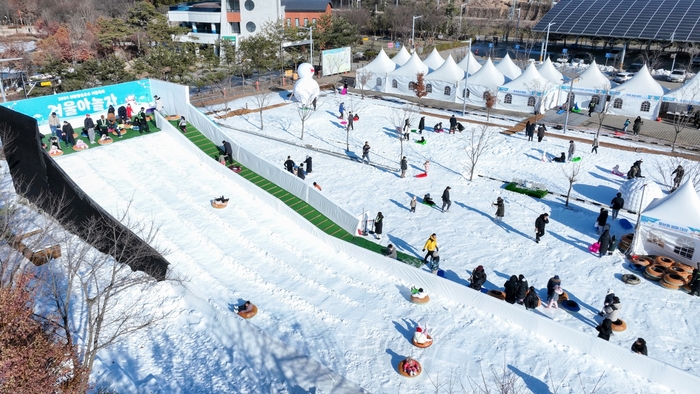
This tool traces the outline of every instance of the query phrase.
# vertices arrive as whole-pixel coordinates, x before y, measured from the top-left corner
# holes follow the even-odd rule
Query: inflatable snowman
[[[298,66],[297,73],[299,78],[294,86],[293,95],[296,99],[299,102],[304,106],[310,106],[314,99],[318,97],[320,90],[318,83],[313,79],[314,69],[312,65],[308,63],[303,63]]]

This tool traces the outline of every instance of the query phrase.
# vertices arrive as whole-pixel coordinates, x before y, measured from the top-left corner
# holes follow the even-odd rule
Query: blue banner
[[[58,94],[8,102],[0,104],[8,108],[36,119],[39,125],[48,124],[48,119],[51,113],[55,112],[62,121],[71,118],[83,117],[87,114],[106,112],[110,104],[116,108],[130,102],[135,113],[142,107],[149,107],[148,103],[153,102],[149,79],[142,80]]]

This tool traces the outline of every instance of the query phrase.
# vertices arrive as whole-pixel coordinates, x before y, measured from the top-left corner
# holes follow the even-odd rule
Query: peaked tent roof
[[[410,58],[404,65],[393,71],[388,75],[395,76],[403,76],[408,77],[415,78],[418,73],[428,74],[429,68],[424,64],[418,56],[415,51]]]
[[[472,52],[468,52],[466,56],[458,63],[458,66],[469,73],[469,75],[472,75],[479,71],[482,66],[473,55]],[[468,62],[468,68],[466,67]]]
[[[692,181],[687,181],[672,193],[662,198],[655,199],[642,211],[642,215],[651,218],[661,219],[666,223],[696,229],[700,229],[700,198],[695,190]]]
[[[613,91],[628,94],[642,95],[642,97],[646,97],[650,95],[661,96],[669,90],[663,87],[653,79],[645,64],[640,71],[632,78],[626,82],[610,90]]]
[[[495,66],[507,79],[514,80],[522,74],[522,70],[516,65],[512,61],[508,54]]]
[[[434,48],[430,55],[422,62],[426,65],[432,70],[436,70],[442,66],[445,61],[438,52],[436,48]]]
[[[683,85],[665,94],[662,99],[663,101],[681,104],[700,105],[700,73],[697,73],[694,77]]]
[[[520,76],[515,79],[514,80],[503,85],[509,91],[519,90],[520,91],[525,91],[529,93],[535,91],[542,92],[543,88],[547,88],[546,91],[552,90],[555,86],[555,84],[543,77],[539,72],[533,63],[531,63]]]
[[[549,57],[548,57],[538,69],[539,73],[545,78],[554,83],[558,85],[562,84],[564,80],[562,73],[557,70],[553,65]]]
[[[504,84],[505,78],[501,72],[500,72],[489,58],[477,72],[469,76],[468,83],[470,85],[477,85],[490,87],[495,88]]]
[[[407,62],[411,57],[411,56],[404,45],[400,50],[391,60],[397,64],[397,65],[401,66]]]
[[[465,71],[460,68],[455,62],[451,55],[449,55],[442,65],[436,70],[428,74],[425,79],[428,80],[455,81],[461,81],[465,75]]]
[[[577,87],[580,88],[594,89],[609,90],[611,87],[611,83],[609,79],[603,75],[595,61],[593,61],[584,72],[580,74],[578,82],[574,82],[573,89],[575,91]]]
[[[379,53],[375,59],[364,67],[357,71],[365,70],[368,71],[378,75],[383,75],[391,72],[395,70],[398,65],[389,58],[386,54],[382,48]]]

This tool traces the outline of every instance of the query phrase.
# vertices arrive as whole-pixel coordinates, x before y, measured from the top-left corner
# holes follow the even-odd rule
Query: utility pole
[[[471,48],[472,40],[473,39],[469,38],[468,43],[467,64],[467,70],[465,74],[466,75],[465,80],[465,87],[463,95],[463,108],[462,113],[463,117],[465,115],[466,107],[466,101],[468,88],[469,66],[471,55]]]

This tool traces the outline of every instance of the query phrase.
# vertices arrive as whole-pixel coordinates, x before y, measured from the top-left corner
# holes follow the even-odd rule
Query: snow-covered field
[[[157,243],[171,252],[167,257],[176,272],[191,279],[184,288],[163,284],[153,296],[173,301],[163,307],[177,309],[177,317],[100,354],[93,377],[111,382],[121,392],[193,393],[358,392],[355,384],[372,393],[409,393],[446,392],[449,380],[469,387],[469,379],[480,380],[480,367],[489,379],[489,367],[506,365],[532,393],[581,393],[579,377],[589,393],[602,374],[600,393],[662,393],[670,391],[562,344],[548,341],[472,307],[440,298],[423,307],[408,303],[405,293],[412,283],[331,248],[203,164],[164,132],[58,158],[58,162],[91,197],[112,212],[132,201],[130,214],[137,218],[153,218],[162,225]],[[586,249],[597,238],[593,226],[598,207],[572,202],[567,209],[559,197],[539,200],[505,191],[500,182],[475,177],[471,182],[464,177],[466,133],[452,135],[424,132],[428,145],[403,144],[410,168],[404,180],[394,173],[225,128],[232,139],[279,166],[289,154],[297,163],[309,153],[315,161],[307,182],[318,182],[329,197],[353,213],[381,211],[386,216],[382,244],[393,243],[404,252],[418,255],[429,234],[437,233],[446,279],[465,284],[473,267],[483,264],[488,274],[487,288],[500,288],[511,275],[524,274],[543,297],[547,279],[558,274],[566,291],[583,306],[580,313],[540,309],[532,313],[532,319],[550,319],[594,336],[603,297],[609,287],[621,298],[628,330],[612,337],[610,341],[627,349],[638,336],[646,338],[650,356],[692,373],[697,370],[700,345],[693,341],[700,319],[693,311],[697,298],[664,289],[644,279],[639,286],[627,286],[618,279],[627,272],[621,254],[600,259]],[[265,131],[258,130],[258,113],[226,119],[226,125],[342,153],[345,147],[345,132],[336,118],[339,101],[352,104],[361,117],[350,136],[351,150],[360,155],[363,142],[370,142],[372,160],[398,169],[400,144],[387,117],[399,104],[330,94],[319,99],[320,109],[307,121],[304,141],[299,140],[301,125],[293,104],[265,111]],[[553,191],[565,194],[568,184],[560,164],[541,162],[542,152],[557,153],[567,150],[568,141],[548,137],[541,143],[529,142],[521,135],[509,136],[493,133],[493,149],[480,160],[477,172],[500,180],[525,179],[543,184]],[[589,154],[590,146],[577,145],[583,165],[572,195],[608,203],[624,180],[609,173],[614,164],[625,170],[637,159],[644,158],[644,174],[654,179],[652,162],[666,159],[600,147],[600,155]],[[411,196],[430,192],[437,201],[446,185],[451,187],[453,206],[447,214],[420,204],[415,214],[407,210]],[[426,367],[419,379],[405,379],[395,372],[396,363],[411,354]],[[423,351],[411,346],[410,336],[418,322],[426,323],[437,342]],[[260,307],[260,313],[250,321],[242,321],[229,308],[248,298]],[[551,215],[547,233],[540,244],[533,243],[534,218],[545,211]],[[493,223],[493,202],[499,195],[507,201],[504,224]],[[208,201],[222,193],[233,200],[225,210],[212,210]],[[431,162],[429,177],[415,178],[428,158]],[[619,236],[626,232],[615,222],[611,231]],[[245,106],[245,99],[232,103],[234,109]],[[312,385],[314,373],[325,376]],[[432,126],[438,119],[427,118],[426,125]],[[634,216],[620,214],[634,223]]]

